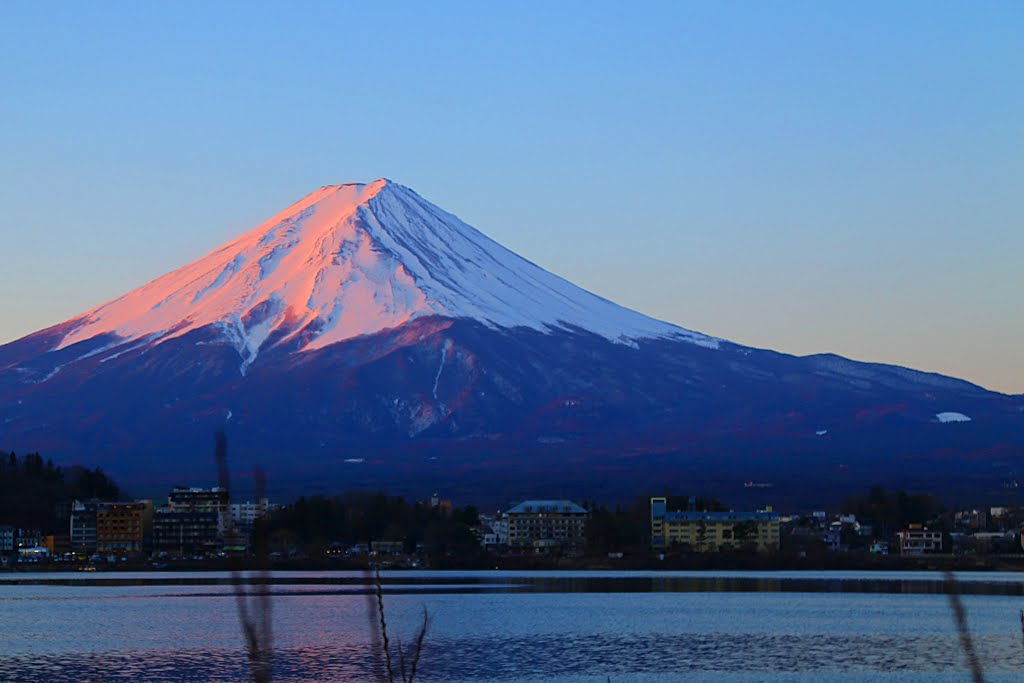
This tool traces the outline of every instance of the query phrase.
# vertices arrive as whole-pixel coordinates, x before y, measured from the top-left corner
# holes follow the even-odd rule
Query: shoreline
[[[255,558],[243,558],[241,562],[227,558],[173,561],[127,561],[114,564],[26,563],[0,568],[0,575],[27,573],[181,573],[245,571],[371,571],[377,568],[391,572],[469,571],[572,572],[603,571],[623,572],[694,571],[820,572],[826,571],[903,572],[937,571],[974,572],[1024,572],[1024,555],[955,556],[951,555],[883,556],[837,554],[813,558],[775,555],[724,555],[667,557],[663,560],[653,557],[627,557],[611,560],[600,558],[498,557],[466,561],[444,558],[426,563],[405,557],[384,557],[371,559],[335,559],[305,558],[279,559],[266,564]]]

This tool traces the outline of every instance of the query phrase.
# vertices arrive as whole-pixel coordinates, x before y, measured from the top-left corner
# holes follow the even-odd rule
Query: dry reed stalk
[[[272,619],[269,562],[264,524],[258,520],[254,549],[257,569],[254,575],[256,583],[251,595],[246,589],[246,581],[242,571],[242,559],[238,556],[231,556],[231,582],[234,589],[239,618],[245,640],[251,683],[270,683],[272,676]],[[218,468],[220,486],[226,493],[226,504],[230,507],[230,474],[227,462],[227,439],[222,430],[215,434],[215,452]],[[254,477],[256,501],[263,499],[265,488],[265,476],[261,470],[255,470]],[[225,518],[225,536],[236,546],[238,540],[230,515]]]
[[[397,679],[404,683],[414,683],[429,625],[429,612],[424,608],[422,622],[411,645],[407,648],[403,647],[400,639],[396,639],[399,678],[396,679],[390,639],[388,632],[382,584],[379,569],[376,569],[372,576],[374,589],[371,601],[376,612],[376,620],[371,620],[374,624],[374,632],[375,650],[383,663],[382,680],[386,683],[394,683]]]
[[[959,585],[952,570],[945,573],[946,583],[946,591],[954,618],[954,622],[959,634],[961,647],[964,652],[972,678],[973,683],[985,683],[984,674],[981,662],[974,645],[967,621],[967,615],[960,596]]]

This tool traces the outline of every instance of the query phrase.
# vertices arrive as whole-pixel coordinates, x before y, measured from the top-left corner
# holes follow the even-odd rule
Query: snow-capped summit
[[[641,338],[672,337],[715,348],[719,341],[636,313],[586,291],[520,257],[407,188],[382,178],[367,184],[323,186],[244,235],[203,258],[82,315],[58,344],[62,348],[104,334],[116,335],[103,349],[115,353],[128,341],[158,343],[213,324],[239,350],[243,374],[273,334],[273,345],[299,339],[300,350],[311,350],[396,327],[425,316],[472,319],[495,328],[581,329],[617,342],[632,343]]]

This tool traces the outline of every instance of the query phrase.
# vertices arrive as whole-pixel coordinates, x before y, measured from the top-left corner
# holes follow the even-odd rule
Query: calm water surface
[[[432,619],[418,680],[458,683],[483,681],[537,683],[707,681],[969,681],[940,575],[927,573],[674,572],[628,573],[393,572],[385,574],[386,602],[393,635],[411,637],[425,607]],[[194,682],[247,680],[234,594],[224,573],[102,574],[0,574],[0,681]],[[275,682],[374,680],[365,578],[353,572],[284,572],[273,575],[273,605]],[[1024,670],[1020,612],[1024,607],[1024,583],[1020,574],[962,574],[963,599],[989,681],[1019,681]]]

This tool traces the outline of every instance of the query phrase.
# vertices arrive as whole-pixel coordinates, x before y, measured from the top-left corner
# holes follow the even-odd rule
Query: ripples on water
[[[432,592],[426,584],[411,587],[405,577],[387,601],[394,635],[412,635],[422,605],[429,609],[434,620],[423,656],[422,681],[515,681],[545,683],[617,682],[734,681],[968,681],[945,596],[928,589],[914,593],[826,592],[555,592],[522,579],[496,583],[492,577],[446,582],[442,592]],[[245,660],[230,588],[223,586],[11,586],[0,581],[0,682],[78,681],[151,683],[246,680]],[[375,681],[366,606],[358,580],[339,586],[275,586],[275,682]],[[1024,602],[1017,594],[1019,584],[1009,579],[999,595],[970,595],[964,601],[991,681],[1019,680],[1024,664],[1018,612]]]
[[[704,680],[703,675],[747,674],[750,680],[789,680],[784,674],[803,674],[800,680],[872,680],[881,675],[891,679],[920,681],[945,679],[966,681],[960,652],[948,638],[908,637],[895,644],[886,636],[828,637],[794,637],[763,635],[709,636],[697,635],[597,637],[586,635],[540,640],[528,637],[500,639],[435,639],[424,649],[423,681],[604,681],[607,674],[617,681],[637,680],[638,675],[664,681]],[[245,655],[235,648],[159,652],[129,650],[56,656],[10,657],[3,659],[4,681],[183,682],[246,681]],[[363,646],[340,644],[276,649],[274,681],[294,683],[313,681],[375,681],[374,664]],[[1024,662],[1010,638],[984,638],[979,644],[990,660],[989,673],[1019,672]]]

